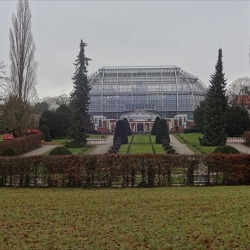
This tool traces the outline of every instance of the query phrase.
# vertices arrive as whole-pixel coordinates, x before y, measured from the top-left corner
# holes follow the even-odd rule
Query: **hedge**
[[[242,184],[246,185],[250,185],[250,155],[245,154],[239,155],[234,155],[212,154],[206,156],[194,155],[156,155],[154,154],[132,155],[104,154],[106,155],[96,155],[48,156],[18,157],[0,157],[0,186],[35,186],[80,187],[100,187],[104,186],[109,187],[124,187],[149,186],[202,185],[238,185]]]
[[[31,134],[33,135],[29,135],[13,139],[13,140],[4,141],[0,142],[0,155],[2,155],[5,150],[9,148],[13,150],[14,151],[16,155],[20,155],[35,149],[40,147],[41,145],[41,135],[35,134]]]

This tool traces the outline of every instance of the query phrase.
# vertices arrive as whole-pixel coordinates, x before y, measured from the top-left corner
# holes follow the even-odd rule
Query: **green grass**
[[[153,153],[151,144],[132,144],[130,148],[130,152],[128,153],[135,154],[140,154],[149,153]]]
[[[87,147],[81,148],[68,148],[72,153],[73,154],[88,154],[93,150],[96,145],[88,145]]]
[[[68,139],[66,138],[56,138],[52,140],[53,142],[57,144],[64,145],[67,140],[68,142]]]
[[[133,144],[148,144],[150,143],[149,138],[149,136],[147,135],[135,135],[134,137]]]
[[[0,136],[0,141],[3,141],[3,137],[1,133]]]
[[[181,142],[185,144],[195,153],[200,154],[205,153],[209,153],[213,152],[216,147],[217,146],[201,146],[199,142],[199,137],[203,137],[204,136],[200,133],[185,133],[181,134],[178,134],[174,136]]]
[[[155,153],[158,154],[165,154],[166,152],[163,147],[162,144],[153,144],[154,150],[155,148]]]
[[[133,143],[131,145],[129,153],[134,154],[153,153],[152,147],[150,143],[150,141],[148,135],[134,135]],[[131,144],[131,139],[130,142]]]
[[[130,150],[129,153],[132,154],[149,153],[153,153],[152,145],[154,147],[155,151],[155,153],[160,154],[165,153],[165,151],[161,144],[155,144],[155,136],[151,136],[151,140],[152,144],[150,144],[150,142],[149,135],[145,134],[142,135],[134,135],[133,143],[131,145],[132,136],[129,136],[128,139],[128,144],[124,145],[124,143],[119,150],[119,154],[126,154],[128,151],[129,144],[131,144]]]
[[[119,150],[119,154],[126,154],[128,151],[129,144],[122,144]]]
[[[95,145],[89,145],[83,148],[68,148],[72,153],[73,154],[88,154],[97,146]],[[53,139],[53,142],[60,145],[64,145],[67,140],[67,138],[55,138],[57,139]]]
[[[107,139],[108,135],[93,134],[92,134],[88,135],[89,137],[87,138],[96,139]]]
[[[113,189],[71,189],[57,188],[51,189],[45,188],[39,189],[0,188],[0,249],[84,249],[88,250],[103,249],[115,250],[120,249],[206,249],[249,249],[250,241],[250,207],[249,203],[250,195],[250,188],[246,186],[236,186],[232,187],[163,188]]]

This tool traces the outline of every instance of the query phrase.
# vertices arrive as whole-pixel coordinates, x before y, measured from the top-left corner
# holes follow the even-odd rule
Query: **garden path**
[[[227,145],[229,145],[233,147],[242,153],[249,154],[250,154],[250,147],[243,145],[245,144],[237,143],[227,143]]]
[[[170,146],[171,144],[176,151],[176,153],[182,154],[185,155],[192,155],[195,153],[190,149],[184,144],[183,144],[177,140],[174,136],[170,134],[169,137],[170,135]]]
[[[107,153],[110,148],[113,144],[113,135],[109,135],[107,139],[106,138],[106,143],[101,145],[97,145],[94,150],[89,153],[91,154],[102,154]]]
[[[58,146],[59,145],[44,145],[39,148],[31,151],[27,153],[22,155],[23,156],[32,156],[45,154],[46,152],[50,151],[54,148]]]

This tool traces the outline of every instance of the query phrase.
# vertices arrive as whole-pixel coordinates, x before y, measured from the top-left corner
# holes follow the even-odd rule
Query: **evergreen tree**
[[[193,113],[193,118],[196,126],[202,133],[204,125],[204,120],[205,106],[206,104],[204,99],[203,101],[201,101],[199,105],[196,108]]]
[[[246,109],[238,106],[228,106],[226,114],[226,120],[227,124],[226,129],[227,135],[231,137],[234,136],[241,136],[245,130],[246,131],[249,130],[250,126],[250,123],[248,113]]]
[[[204,134],[203,138],[200,138],[201,145],[212,146],[216,146],[225,145],[227,136],[226,131],[226,113],[227,103],[228,99],[226,95],[226,81],[224,78],[222,56],[222,49],[219,49],[218,55],[218,59],[217,63],[215,67],[215,73],[211,76],[210,85],[206,97],[205,101],[206,103],[204,117],[204,126],[203,130]]]
[[[155,119],[154,123],[151,130],[151,135],[156,135],[157,126],[160,119],[160,118],[158,115]]]
[[[157,126],[156,135],[156,142],[157,144],[161,144],[163,139],[168,141],[169,142],[170,142],[169,131],[167,123],[168,122],[164,119],[160,119]]]
[[[43,125],[40,127],[40,131],[43,133],[43,137],[46,142],[51,142],[52,140],[49,130],[47,127],[48,126]]]
[[[87,142],[87,136],[86,132],[90,126],[90,118],[88,112],[90,97],[89,93],[91,89],[90,85],[87,78],[87,70],[88,62],[90,59],[85,57],[85,47],[88,45],[81,40],[80,45],[80,51],[74,64],[76,69],[73,78],[72,77],[74,88],[70,97],[70,105],[72,109],[72,127],[70,133],[71,140],[68,146],[73,147],[83,147]]]
[[[114,143],[117,140],[121,140],[122,144],[127,144],[128,142],[128,137],[127,128],[126,124],[124,120],[118,120],[116,123],[115,131],[113,141]]]
[[[130,125],[126,117],[123,119],[126,124],[127,129],[127,133],[128,135],[132,135],[132,131],[131,130]]]

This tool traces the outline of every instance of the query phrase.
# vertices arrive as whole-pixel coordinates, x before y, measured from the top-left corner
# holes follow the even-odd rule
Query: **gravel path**
[[[101,145],[97,145],[95,148],[90,154],[102,154],[107,153],[110,148],[113,144],[113,135],[110,135],[106,140],[106,144]]]
[[[47,152],[52,150],[54,148],[59,146],[57,145],[44,145],[39,148],[34,150],[22,155],[23,156],[32,156],[45,154]]]
[[[171,144],[176,151],[176,153],[187,155],[192,155],[195,153],[190,149],[184,144],[183,144],[177,140],[174,136],[170,134],[169,137],[170,135],[170,146]]]
[[[239,151],[239,152],[247,154],[250,154],[250,147],[243,145],[245,144],[238,143],[240,144],[232,143],[227,143],[227,145],[229,145],[233,147]]]

